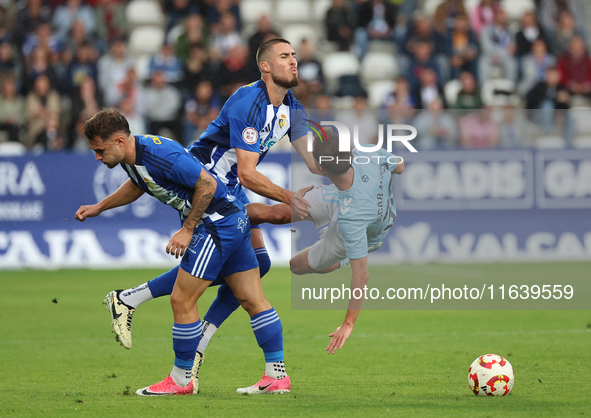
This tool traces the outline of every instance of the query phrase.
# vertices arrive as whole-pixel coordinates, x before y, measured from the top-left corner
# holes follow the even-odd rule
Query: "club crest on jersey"
[[[287,122],[287,118],[285,114],[281,114],[279,119],[278,124],[280,129],[284,129],[285,126]]]
[[[248,144],[251,145],[255,144],[258,138],[258,133],[255,128],[250,127],[248,127],[243,130],[242,135],[243,140]]]

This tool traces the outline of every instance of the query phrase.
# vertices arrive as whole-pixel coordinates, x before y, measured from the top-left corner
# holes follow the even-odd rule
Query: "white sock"
[[[152,299],[153,297],[150,291],[148,284],[145,283],[141,285],[130,289],[124,290],[119,294],[119,299],[124,303],[132,308],[136,308],[143,303]]]
[[[281,379],[287,376],[285,369],[284,362],[285,361],[278,361],[274,362],[267,362],[266,365],[266,369],[265,374],[269,377],[276,379]]]
[[[205,350],[208,345],[211,338],[217,330],[217,327],[209,321],[203,321],[203,330],[201,339],[199,344],[197,350],[198,351],[203,354]]]
[[[172,370],[170,374],[174,382],[178,386],[183,387],[187,387],[191,381],[191,375],[192,369],[187,369],[189,370],[179,368],[175,365]]]

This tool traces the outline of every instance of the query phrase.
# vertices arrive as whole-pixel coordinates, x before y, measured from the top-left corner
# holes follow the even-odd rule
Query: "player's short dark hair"
[[[326,137],[322,138],[324,132],[320,132],[320,136],[316,133],[314,133],[313,147],[313,157],[325,171],[335,175],[340,175],[351,169],[351,152],[339,151],[339,138],[338,131],[331,126],[323,127]],[[324,158],[321,162],[319,157],[333,157],[333,159]]]
[[[92,140],[97,137],[98,137],[104,140],[108,138],[116,132],[122,132],[130,136],[130,131],[129,124],[125,117],[115,108],[110,108],[108,109],[103,109],[86,121],[84,127],[84,132],[87,139]]]
[[[289,41],[283,38],[279,37],[274,37],[262,43],[258,49],[256,55],[256,59],[257,65],[260,71],[260,64],[268,58],[268,54],[271,49],[275,45],[279,43],[285,43],[291,45]]]

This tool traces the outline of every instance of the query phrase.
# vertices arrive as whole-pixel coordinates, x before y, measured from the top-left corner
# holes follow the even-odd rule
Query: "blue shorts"
[[[230,192],[238,201],[242,202],[245,208],[250,202],[244,191],[242,184],[238,183]],[[260,229],[260,225],[254,225],[256,226],[251,225],[250,228],[253,229]]]
[[[213,222],[207,219],[194,230],[191,242],[184,255],[180,265],[182,269],[192,275],[206,280],[213,281],[219,277],[224,278],[238,272],[258,268],[258,263],[250,241],[249,218],[243,210]]]

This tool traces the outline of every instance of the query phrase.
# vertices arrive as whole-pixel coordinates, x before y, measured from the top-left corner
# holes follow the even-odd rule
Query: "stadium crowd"
[[[426,13],[424,0],[333,0],[324,17],[320,38],[299,39],[293,44],[298,53],[300,85],[292,91],[307,109],[319,109],[331,116],[357,122],[366,141],[373,141],[377,123],[402,122],[416,126],[420,134],[415,143],[416,148],[512,148],[532,146],[538,137],[562,136],[564,145],[571,145],[581,131],[576,124],[591,99],[591,59],[588,52],[581,0],[532,0],[536,7],[512,21],[507,14],[512,1],[488,0],[476,1],[442,0],[431,14]],[[84,122],[103,107],[116,107],[126,116],[134,133],[164,134],[188,146],[217,115],[224,102],[238,87],[261,78],[254,59],[257,48],[266,39],[284,34],[271,15],[262,15],[254,28],[241,21],[240,0],[161,0],[166,38],[158,52],[148,58],[146,76],[138,74],[138,59],[127,50],[131,28],[125,13],[130,3],[118,0],[0,0],[0,142],[19,142],[34,151],[67,149],[88,150],[83,131]],[[370,103],[370,86],[363,74],[345,74],[332,81],[325,77],[325,55],[343,50],[360,63],[373,50],[388,51],[396,60],[397,73],[388,81],[391,90]]]

